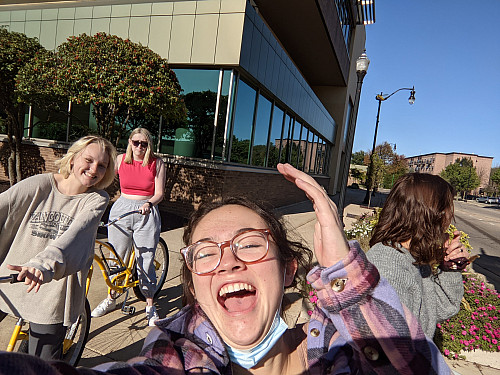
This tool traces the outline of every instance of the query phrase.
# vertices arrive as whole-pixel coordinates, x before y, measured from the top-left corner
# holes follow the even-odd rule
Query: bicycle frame
[[[96,262],[100,269],[105,282],[108,287],[108,295],[113,291],[120,293],[123,293],[127,289],[138,285],[138,280],[131,280],[133,276],[133,267],[135,260],[135,252],[133,248],[128,257],[127,265],[116,252],[114,248],[107,243],[99,240],[94,241],[100,246],[100,256],[96,254],[94,256],[94,261]],[[93,267],[90,268],[87,280],[87,294],[90,285],[90,281],[93,271]],[[107,248],[113,256],[106,257],[102,251],[102,247]],[[114,268],[110,267],[108,262],[118,263],[118,267]],[[114,274],[115,276],[111,279]]]

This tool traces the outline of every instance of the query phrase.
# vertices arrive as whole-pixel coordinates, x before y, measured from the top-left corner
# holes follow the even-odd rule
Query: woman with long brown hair
[[[378,269],[381,275],[389,281],[397,292],[401,300],[418,318],[427,336],[433,338],[436,323],[447,319],[458,313],[464,290],[461,275],[458,271],[467,264],[469,255],[460,242],[460,232],[455,232],[452,242],[446,232],[454,217],[454,188],[440,176],[418,173],[411,173],[401,177],[396,183],[390,193],[381,212],[378,223],[374,228],[367,257]],[[451,264],[455,267],[445,267],[444,264]]]

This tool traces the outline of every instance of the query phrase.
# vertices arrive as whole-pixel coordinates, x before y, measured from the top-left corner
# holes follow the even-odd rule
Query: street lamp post
[[[349,172],[349,168],[352,151],[353,142],[359,105],[361,89],[364,77],[365,77],[370,61],[367,56],[365,50],[356,61],[357,85],[356,90],[354,107],[349,119],[345,148],[345,157],[342,169],[338,208],[338,215],[342,223],[343,221],[343,214],[347,184]]]
[[[367,173],[367,190],[363,204],[364,202],[368,207],[370,207],[371,199],[370,189],[373,182],[373,161],[376,145],[376,141],[378,129],[381,103],[389,98],[396,93],[402,90],[410,90],[410,96],[408,100],[410,105],[414,104],[415,100],[415,91],[414,86],[411,88],[401,88],[388,95],[381,92],[379,95],[376,95],[376,100],[378,100],[378,108],[376,120],[376,124],[374,136],[372,152],[370,156],[370,162]]]

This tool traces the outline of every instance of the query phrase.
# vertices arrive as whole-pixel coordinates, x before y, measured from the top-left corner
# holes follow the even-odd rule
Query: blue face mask
[[[288,326],[280,316],[278,311],[276,314],[273,322],[269,331],[263,340],[258,345],[253,348],[243,350],[239,349],[235,349],[226,344],[226,345],[231,361],[246,369],[249,369],[256,365],[269,351],[288,328]]]

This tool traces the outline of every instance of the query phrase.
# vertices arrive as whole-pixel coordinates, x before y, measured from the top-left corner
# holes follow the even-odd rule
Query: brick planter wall
[[[234,195],[244,195],[254,199],[266,202],[275,207],[281,207],[307,199],[304,193],[298,189],[290,182],[284,179],[277,171],[238,166],[224,165],[219,163],[186,161],[181,158],[165,157],[166,171],[165,198],[159,205],[166,228],[178,226],[179,218],[185,218],[203,201]],[[47,146],[40,146],[27,140],[22,146],[23,178],[40,173],[57,172],[54,162],[65,154],[67,145],[47,142]],[[9,155],[9,151],[6,141],[0,144],[0,185],[8,188],[8,174],[7,159]],[[112,201],[116,200],[119,195],[119,184],[116,180],[107,190]],[[324,186],[328,186],[329,177],[319,177],[318,181]],[[168,217],[172,214],[173,218]]]

